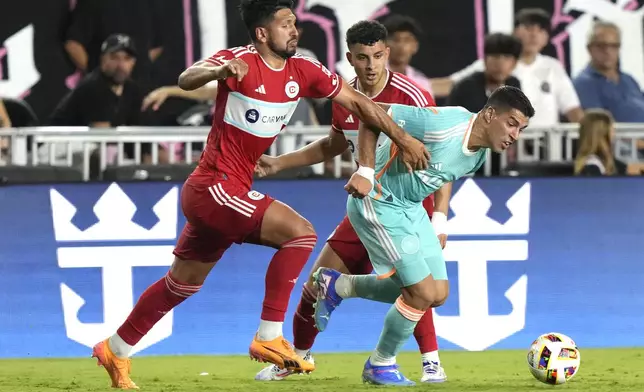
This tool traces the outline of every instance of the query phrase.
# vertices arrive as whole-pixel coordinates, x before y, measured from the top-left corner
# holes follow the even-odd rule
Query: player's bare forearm
[[[329,135],[293,152],[278,156],[278,167],[283,170],[299,167],[308,166],[323,162],[343,153],[348,147],[347,141],[343,133],[331,130]]]
[[[358,144],[359,148],[358,159],[360,166],[375,168],[375,157],[378,138],[380,131],[363,123],[360,122],[358,138]]]
[[[404,145],[409,136],[402,128],[397,125],[387,113],[390,105],[381,104],[377,104],[363,94],[357,91],[345,83],[342,87],[341,91],[334,100],[347,109],[357,115],[362,122],[369,124],[372,129],[376,128],[383,132],[395,143],[400,146]]]
[[[178,85],[182,90],[190,91],[195,90],[214,80],[219,80],[225,78],[226,74],[224,70],[224,66],[214,66],[204,61],[201,61],[196,63],[187,69],[179,76]]]
[[[445,183],[441,188],[437,190],[434,196],[434,211],[443,213],[443,214],[447,215],[449,208],[449,203],[452,191],[452,182],[448,183]]]

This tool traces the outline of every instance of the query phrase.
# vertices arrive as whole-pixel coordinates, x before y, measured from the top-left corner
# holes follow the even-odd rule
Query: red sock
[[[117,330],[117,334],[128,344],[132,346],[136,345],[149,330],[169,311],[198,291],[203,286],[199,285],[189,285],[178,282],[169,273],[146,289],[139,299],[131,313],[121,327]]]
[[[420,320],[416,326],[414,332],[414,336],[418,343],[421,354],[436,351],[438,350],[437,338],[433,321],[433,312],[430,308]]]
[[[274,255],[267,269],[265,281],[265,294],[261,317],[263,321],[283,322],[292,290],[314,247],[317,239],[316,235],[309,235],[292,239],[282,244],[280,249]]]
[[[314,310],[313,305],[316,301],[316,294],[305,284],[303,287],[302,295],[296,313],[294,314],[293,325],[294,344],[295,348],[302,350],[310,350],[313,345],[318,333],[314,320]]]

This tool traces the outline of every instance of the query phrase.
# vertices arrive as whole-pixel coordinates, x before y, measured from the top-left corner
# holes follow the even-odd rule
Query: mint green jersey
[[[429,169],[408,173],[404,164],[397,157],[397,147],[388,139],[377,148],[376,155],[376,185],[370,196],[399,204],[419,203],[445,184],[477,171],[485,161],[489,149],[480,149],[476,151],[468,151],[467,146],[475,114],[461,107],[437,107],[425,108],[395,104],[390,106],[390,113],[394,121],[413,137],[423,142],[431,156]]]

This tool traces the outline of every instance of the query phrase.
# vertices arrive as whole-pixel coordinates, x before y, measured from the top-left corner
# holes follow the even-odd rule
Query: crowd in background
[[[591,59],[586,69],[572,80],[561,63],[555,58],[541,54],[549,41],[551,32],[551,14],[541,9],[522,9],[515,17],[515,26],[513,35],[492,32],[485,38],[483,58],[476,60],[469,66],[447,77],[429,77],[410,65],[414,56],[423,56],[419,42],[424,32],[412,17],[391,14],[381,21],[389,32],[388,43],[390,47],[389,68],[406,75],[435,96],[440,104],[462,106],[473,112],[480,111],[492,90],[504,84],[520,87],[530,99],[537,111],[532,126],[554,126],[562,122],[580,123],[580,139],[576,147],[575,174],[640,174],[639,165],[615,162],[613,145],[615,136],[614,123],[644,123],[644,97],[639,86],[633,77],[619,70],[619,56],[621,43],[619,26],[598,20],[588,33],[587,48]],[[40,125],[65,126],[84,126],[108,128],[120,126],[208,125],[217,90],[216,81],[189,93],[175,85],[157,86],[153,81],[153,64],[163,52],[163,44],[159,39],[162,27],[156,18],[155,2],[137,2],[106,0],[95,1],[79,0],[71,18],[64,44],[65,51],[78,70],[79,81],[64,98],[51,97],[60,101],[48,118],[39,120]],[[328,117],[319,115],[329,107],[316,100],[302,100],[290,124],[312,125],[325,124]],[[0,127],[10,127],[14,122],[0,99]],[[162,145],[159,157],[160,162],[168,162],[168,145]],[[142,154],[144,162],[150,158],[149,146],[143,146]],[[315,58],[315,53],[300,47],[297,52]],[[169,111],[163,110],[170,101],[182,102]],[[516,155],[516,148],[508,152],[508,161],[512,162]],[[133,148],[126,148],[126,156],[134,156]],[[173,148],[177,154],[181,153],[181,143]],[[644,151],[644,143],[638,141],[637,148]],[[493,163],[498,169],[499,159],[494,156]],[[8,147],[3,139],[0,149]]]

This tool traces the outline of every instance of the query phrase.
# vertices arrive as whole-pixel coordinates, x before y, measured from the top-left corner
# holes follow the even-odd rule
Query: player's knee
[[[286,245],[284,244],[303,243],[310,244],[312,249],[317,241],[317,235],[312,224],[308,220],[304,219],[300,219],[299,221],[294,223],[289,227],[290,235],[290,239],[281,245]]]
[[[418,283],[401,289],[405,302],[415,309],[422,310],[426,310],[430,308],[435,301],[435,296],[431,285],[426,284],[424,280]]]
[[[294,237],[313,236],[317,239],[317,235],[313,226],[309,221],[305,219],[301,219],[294,227],[294,234],[293,232]]]
[[[439,280],[435,282],[435,299],[432,307],[438,307],[443,305],[446,301],[449,295],[449,285],[447,280]]]

